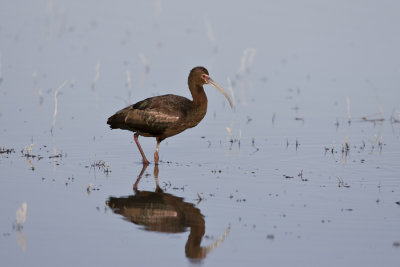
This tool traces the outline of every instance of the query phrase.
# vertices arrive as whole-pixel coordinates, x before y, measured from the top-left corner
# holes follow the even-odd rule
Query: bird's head
[[[194,83],[203,85],[208,83],[209,77],[209,73],[207,69],[199,66],[200,67],[196,67],[191,70],[188,79],[188,83]]]
[[[231,100],[226,91],[209,76],[209,73],[207,69],[203,67],[199,66],[192,69],[189,75],[188,80],[189,85],[192,83],[200,84],[202,86],[205,84],[209,84],[211,85],[221,92],[227,99],[231,107],[232,108],[233,108],[233,104]]]

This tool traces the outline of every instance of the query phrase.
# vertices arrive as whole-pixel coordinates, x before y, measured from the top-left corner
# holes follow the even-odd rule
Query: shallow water
[[[256,264],[312,266],[396,266],[400,259],[400,175],[400,67],[398,2],[363,1],[362,5],[343,1],[321,4],[314,1],[260,2],[242,4],[202,2],[200,9],[192,3],[156,1],[141,4],[122,1],[115,3],[88,1],[79,4],[62,1],[17,2],[11,1],[0,8],[0,194],[0,253],[2,266],[49,265],[90,265],[165,264],[177,266],[199,264],[210,266]],[[232,111],[222,95],[211,87],[205,88],[209,99],[207,116],[198,126],[161,143],[159,169],[152,164],[143,171],[139,155],[130,132],[109,129],[105,122],[118,109],[149,96],[167,93],[189,96],[186,81],[189,69],[197,65],[205,65],[213,78],[226,89],[232,88],[235,107]],[[155,139],[139,138],[149,160],[154,152]],[[136,192],[133,187],[140,175]]]

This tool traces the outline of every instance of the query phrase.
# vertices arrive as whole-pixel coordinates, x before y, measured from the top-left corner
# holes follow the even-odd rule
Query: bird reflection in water
[[[166,193],[159,187],[158,180],[158,164],[154,168],[154,175],[156,183],[156,188],[155,192],[138,190],[138,184],[148,165],[144,165],[133,187],[135,194],[130,196],[122,197],[110,197],[106,203],[114,212],[123,216],[125,220],[129,221],[135,224],[144,226],[144,230],[167,233],[180,233],[185,232],[187,228],[190,228],[189,236],[185,246],[185,253],[187,258],[192,259],[201,259],[206,257],[208,253],[221,244],[229,232],[230,227],[227,228],[226,232],[210,245],[202,247],[201,242],[205,232],[205,220],[199,209],[192,203],[184,202],[183,198]]]

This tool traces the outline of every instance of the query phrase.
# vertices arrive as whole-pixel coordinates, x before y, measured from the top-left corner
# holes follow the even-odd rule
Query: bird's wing
[[[189,100],[183,97],[172,95],[165,95],[156,97],[149,98],[134,104],[125,117],[125,123],[129,128],[134,129],[140,132],[152,135],[162,134],[167,128],[175,124],[181,117],[186,115],[184,106],[186,105]]]

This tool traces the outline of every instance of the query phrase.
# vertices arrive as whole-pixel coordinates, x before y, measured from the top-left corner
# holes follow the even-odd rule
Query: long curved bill
[[[205,254],[206,254],[212,251],[212,250],[220,245],[228,235],[230,231],[230,226],[228,226],[224,234],[218,237],[218,238],[215,242],[204,248],[206,252]]]
[[[229,103],[231,108],[233,108],[233,104],[229,96],[225,90],[218,84],[212,79],[209,76],[208,78],[208,83],[215,87],[218,90],[225,96]]]

